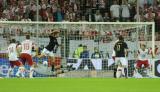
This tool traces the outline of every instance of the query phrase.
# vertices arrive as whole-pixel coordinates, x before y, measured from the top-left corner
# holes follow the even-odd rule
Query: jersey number
[[[119,45],[116,46],[118,52],[119,51],[120,51],[121,46]]]
[[[24,50],[29,50],[29,45],[30,44],[26,43],[24,45]]]

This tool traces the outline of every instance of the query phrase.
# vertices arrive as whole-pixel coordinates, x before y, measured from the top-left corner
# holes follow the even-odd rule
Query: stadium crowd
[[[132,22],[136,21],[147,22],[155,22],[156,26],[156,37],[157,40],[160,40],[159,34],[160,32],[157,30],[160,30],[160,0],[138,0],[139,2],[138,4],[136,0],[39,0],[38,7],[37,9],[37,1],[38,0],[0,0],[0,20],[3,21],[36,21],[37,19],[38,18],[38,21],[43,21],[62,22],[66,21],[75,22],[80,22],[84,21],[93,22],[112,22],[116,21],[125,22]],[[97,35],[96,31],[91,31],[93,32],[85,33],[78,33],[78,35],[83,34],[85,35],[83,36],[93,35]],[[137,4],[140,6],[137,10]],[[137,11],[138,10],[139,10],[139,14],[138,16]],[[37,11],[38,9],[38,16],[37,18]],[[129,34],[131,32],[129,32],[125,34]],[[73,32],[73,34],[77,34],[75,33]],[[91,37],[89,38],[93,38],[95,37]],[[110,33],[106,33],[109,34],[110,36]]]
[[[39,12],[39,21],[53,21],[57,22],[66,21],[74,21],[76,22],[81,21],[98,22],[105,21],[103,22],[114,21],[135,21],[140,17],[141,22],[142,21],[156,21],[159,19],[160,13],[160,0],[138,0],[139,2],[139,8],[140,16],[136,15],[137,8],[137,4],[136,0],[39,0],[38,6],[38,10],[36,0],[0,0],[0,16],[1,20],[5,20],[18,21],[25,20],[36,21],[37,12],[36,14],[37,9]]]

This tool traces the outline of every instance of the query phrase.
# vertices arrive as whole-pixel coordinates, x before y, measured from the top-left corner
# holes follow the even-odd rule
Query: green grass
[[[122,79],[102,78],[104,79],[98,78],[59,78],[45,78],[27,79],[20,79],[14,78],[12,79],[0,79],[0,92],[160,92],[160,79]]]

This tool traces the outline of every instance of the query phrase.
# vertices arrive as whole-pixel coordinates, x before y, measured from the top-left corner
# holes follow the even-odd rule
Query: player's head
[[[115,1],[112,3],[117,4],[117,0],[113,0]]]
[[[15,42],[19,45],[21,45],[20,41]]]
[[[118,37],[119,41],[124,41],[124,39],[122,35],[121,35]]]
[[[54,31],[50,34],[54,37],[58,37],[60,32],[57,30]]]
[[[98,48],[96,47],[94,47],[94,52],[99,52]]]
[[[79,44],[78,47],[83,47],[83,45],[81,44]]]
[[[83,47],[84,52],[85,51],[87,50],[87,46],[85,44]]]
[[[140,48],[143,50],[145,50],[146,46],[145,44],[140,44]]]
[[[156,46],[155,44],[155,48],[158,48],[157,44]]]
[[[30,39],[30,35],[26,35],[26,39]]]
[[[16,40],[15,39],[11,39],[10,43],[16,43]]]

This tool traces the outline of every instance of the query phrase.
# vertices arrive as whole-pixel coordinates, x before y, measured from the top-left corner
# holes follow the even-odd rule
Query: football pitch
[[[29,78],[24,79],[12,78],[10,79],[0,79],[0,92],[160,92],[160,79],[122,79],[104,78],[39,78],[27,79]]]

